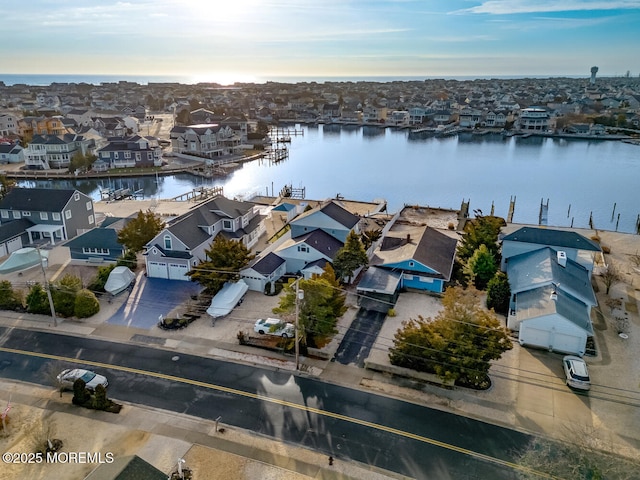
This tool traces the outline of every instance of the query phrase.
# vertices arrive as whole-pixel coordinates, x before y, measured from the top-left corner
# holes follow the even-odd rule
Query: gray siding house
[[[205,250],[209,247],[216,236],[220,234],[227,238],[242,242],[247,248],[251,248],[265,231],[264,216],[259,214],[260,207],[254,203],[231,200],[219,195],[187,213],[176,218],[145,246],[145,258],[147,277],[189,281],[190,279],[186,274],[194,267],[206,259]]]
[[[5,224],[12,221],[22,219],[29,221],[32,225],[26,228],[29,244],[39,240],[48,239],[53,245],[58,241],[71,239],[95,226],[95,219],[92,198],[76,190],[25,188],[13,188],[0,202],[0,224]]]

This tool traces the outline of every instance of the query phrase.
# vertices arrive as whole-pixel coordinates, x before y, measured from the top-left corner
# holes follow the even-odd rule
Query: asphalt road
[[[180,355],[164,350],[48,333],[0,327],[0,376],[44,385],[52,380],[44,373],[52,360],[61,369],[74,359],[108,377],[110,398],[211,419],[221,416],[224,423],[266,435],[285,442],[305,446],[343,460],[353,460],[420,479],[515,479],[515,452],[526,445],[531,438],[523,433],[433,409],[282,372],[188,355]]]
[[[335,354],[335,360],[340,363],[345,365],[352,364],[362,368],[364,367],[364,361],[368,356],[375,342],[387,314],[366,309],[360,308],[349,329],[345,334]]]

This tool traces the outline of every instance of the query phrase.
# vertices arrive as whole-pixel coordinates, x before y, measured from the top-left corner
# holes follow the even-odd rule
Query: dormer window
[[[231,220],[225,220],[227,219],[223,220],[223,229],[226,230],[232,230],[233,226],[233,221]]]
[[[165,235],[164,238],[164,248],[168,250],[171,250],[172,248],[172,240],[170,236],[169,235]]]

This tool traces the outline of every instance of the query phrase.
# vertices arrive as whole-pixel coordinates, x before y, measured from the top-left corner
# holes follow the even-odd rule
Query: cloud
[[[560,12],[606,10],[617,10],[640,9],[640,0],[486,0],[477,6],[452,12],[454,14],[466,14],[464,13],[481,14],[506,15],[511,14]]]

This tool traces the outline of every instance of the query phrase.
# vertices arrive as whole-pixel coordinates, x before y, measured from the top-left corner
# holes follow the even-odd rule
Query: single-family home
[[[255,203],[232,200],[219,195],[171,221],[168,225],[145,246],[145,254],[146,271],[148,277],[187,281],[191,279],[185,274],[201,262],[206,260],[205,250],[209,247],[217,235],[243,243],[247,248],[251,248],[265,231],[264,216],[259,214],[261,207]]]
[[[248,267],[240,271],[240,276],[249,287],[250,290],[265,292],[268,284],[275,287],[274,283],[282,277],[286,272],[286,263],[285,259],[270,251],[266,255],[257,257],[250,263]]]
[[[307,210],[290,222],[291,230],[291,237],[296,238],[311,232],[317,229],[321,229],[341,242],[344,243],[350,231],[353,230],[357,233],[361,233],[358,225],[360,218],[349,211],[334,200],[324,202],[315,208]]]
[[[103,223],[98,227],[81,234],[65,243],[64,246],[68,247],[70,252],[71,264],[86,264],[115,263],[125,252],[126,248],[118,240],[118,233],[126,224],[128,219],[113,217],[107,217]]]
[[[316,228],[306,233],[290,238],[285,241],[273,252],[286,261],[286,272],[294,274],[299,274],[312,263],[322,259],[329,262],[332,262],[337,252],[344,246],[344,242],[331,235],[321,228]],[[306,279],[310,277],[313,271],[308,271]]]
[[[65,169],[69,167],[71,160],[76,153],[84,155],[88,152],[91,143],[82,136],[74,134],[66,134],[64,135],[35,135],[25,150],[25,167],[32,169],[39,169],[43,170],[56,169]]]
[[[54,245],[56,241],[71,239],[95,226],[95,220],[92,198],[76,190],[64,189],[12,188],[0,202],[0,222],[3,226],[7,222],[23,219],[32,223],[26,229],[29,244],[41,239],[48,239]]]
[[[155,137],[147,137],[135,135],[130,137],[121,137],[109,138],[109,143],[104,147],[99,149],[96,153],[101,162],[109,165],[109,168],[122,168],[162,166],[162,149]]]
[[[212,159],[227,155],[239,153],[241,148],[241,139],[231,127],[218,124],[199,124],[201,125],[181,126],[174,126],[170,132],[172,151],[178,154],[184,154]]]
[[[511,298],[507,323],[507,327],[518,333],[519,344],[537,347],[559,352],[582,355],[586,352],[587,341],[593,334],[590,313],[592,308],[597,302],[590,281],[590,271],[582,265],[568,258],[566,252],[548,247],[538,249],[511,256],[507,265],[507,271],[511,292]]]
[[[17,143],[14,144],[10,143],[0,143],[0,164],[15,163],[20,163],[24,162],[25,156],[23,147]]]

